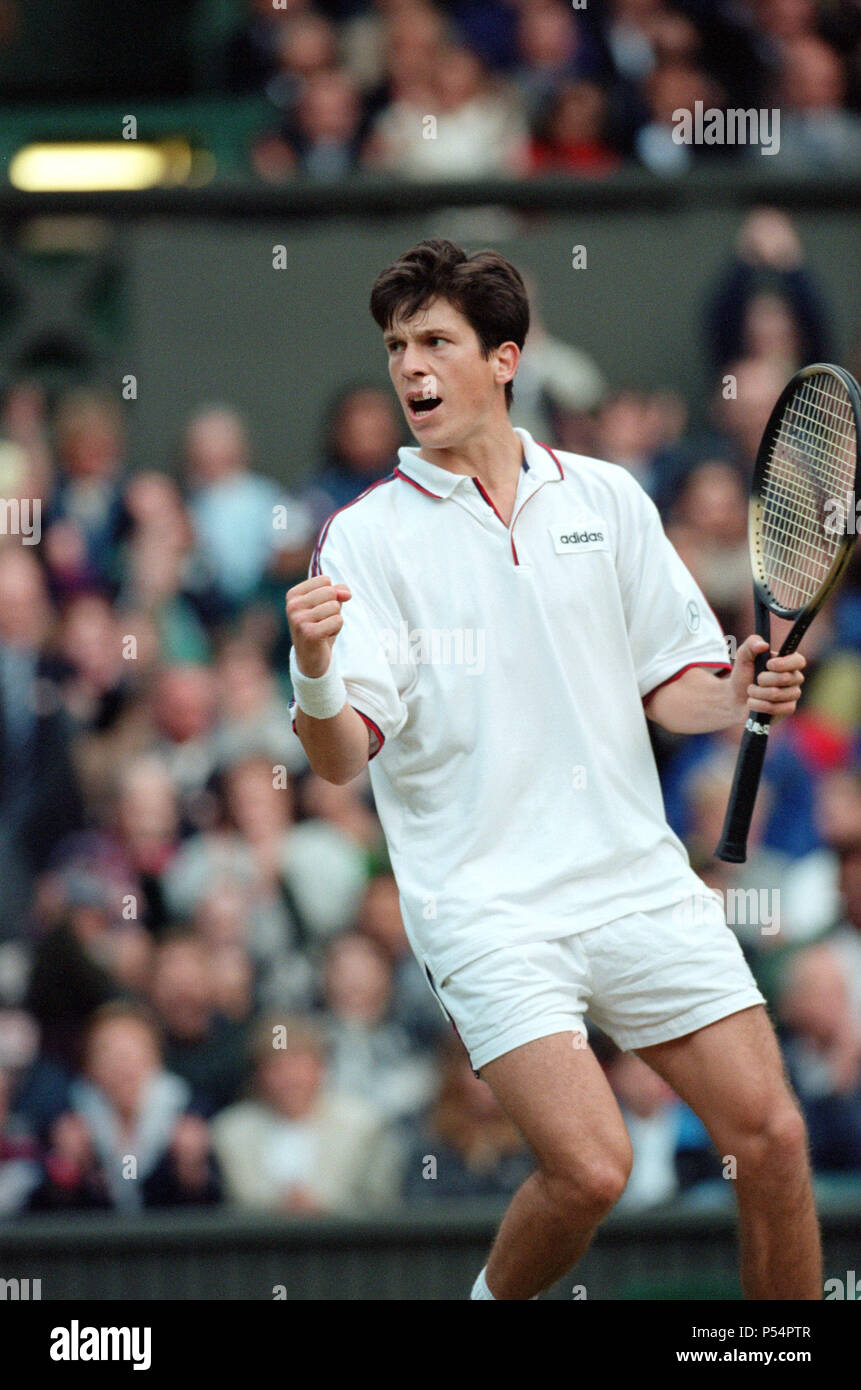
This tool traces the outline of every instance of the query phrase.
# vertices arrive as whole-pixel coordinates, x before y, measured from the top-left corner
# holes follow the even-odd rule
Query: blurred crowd
[[[290,725],[284,591],[302,576],[322,520],[391,469],[405,437],[392,394],[362,381],[344,387],[321,427],[319,462],[292,493],[259,468],[246,422],[226,403],[203,404],[189,416],[175,458],[149,468],[134,459],[118,395],[87,384],[51,399],[35,379],[10,382],[0,402],[0,487],[8,521],[35,501],[41,526],[3,527],[0,560],[0,1214],[232,1204],[287,1213],[347,1213],[513,1192],[529,1169],[529,1156],[445,1021],[409,949],[367,776],[339,788],[314,777]],[[740,730],[685,739],[653,732],[669,817],[704,879],[721,894],[778,1025],[788,1067],[809,1123],[815,1169],[822,1181],[861,1180],[861,573],[858,562],[805,641],[810,667],[800,714],[774,731],[747,864],[731,868],[714,859]],[[669,533],[721,620],[730,650],[753,629],[746,541],[746,495],[761,428],[780,389],[798,364],[832,352],[829,312],[791,220],[763,207],[746,217],[712,296],[702,335],[715,381],[705,427],[692,426],[688,402],[672,389],[649,393],[608,382],[598,362],[550,334],[537,315],[516,382],[512,420],[547,440],[631,470],[657,502]],[[669,1198],[729,1200],[718,1160],[699,1121],[645,1066],[593,1030],[592,1040],[631,1128],[637,1161],[623,1205],[642,1208]]]
[[[597,178],[631,161],[659,173],[681,173],[705,160],[760,157],[760,144],[680,143],[674,137],[676,110],[780,111],[778,163],[786,171],[856,166],[861,152],[861,12],[853,0],[585,0],[294,0],[248,0],[247,16],[228,40],[217,80],[231,93],[264,95],[272,109],[271,121],[254,142],[250,158],[260,177],[276,183],[299,173],[318,181],[338,181],[360,167],[419,179],[517,175],[556,171]]]

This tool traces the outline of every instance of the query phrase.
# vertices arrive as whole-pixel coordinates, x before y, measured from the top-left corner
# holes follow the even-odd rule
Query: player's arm
[[[793,713],[800,697],[805,659],[799,652],[783,657],[771,657],[757,681],[754,668],[755,657],[768,647],[765,639],[755,634],[746,640],[738,650],[732,672],[719,674],[702,666],[692,666],[677,679],[660,686],[644,699],[644,708],[648,718],[671,732],[682,734],[704,733],[726,728],[745,720],[752,713],[768,713],[776,719]]]
[[[348,586],[332,583],[327,575],[318,575],[291,588],[287,593],[286,610],[293,645],[294,661],[300,675],[313,682],[321,681],[322,685],[306,697],[309,704],[318,700],[320,709],[340,703],[342,686],[332,668],[332,653],[336,638],[343,625],[342,605],[351,599]],[[325,717],[315,717],[297,704],[295,726],[313,771],[325,780],[340,785],[355,778],[368,763],[370,755],[370,732],[362,717],[349,705],[344,687],[343,701],[337,711]]]

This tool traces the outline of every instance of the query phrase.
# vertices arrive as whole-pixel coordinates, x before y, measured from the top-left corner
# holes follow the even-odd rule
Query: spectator
[[[244,1036],[254,1013],[254,975],[252,963],[248,954],[238,943],[224,942],[208,952],[213,1004],[216,1013],[230,1022],[242,1026]]]
[[[633,1167],[626,1187],[617,1205],[620,1211],[641,1211],[668,1201],[678,1193],[679,1185],[676,1161],[682,1106],[670,1087],[635,1054],[620,1051],[608,1065],[607,1075],[621,1111],[633,1150]]]
[[[308,0],[278,0],[278,8],[274,7],[272,0],[248,0],[246,17],[230,36],[225,50],[225,77],[228,90],[239,95],[262,92],[266,84],[275,75],[278,65],[279,42],[285,22],[290,17],[309,10]]]
[[[120,900],[115,888],[99,875],[72,870],[62,877],[57,874],[57,920],[47,922],[34,946],[32,970],[23,1004],[41,1026],[43,1056],[77,1070],[81,1060],[81,1050],[88,1021],[97,1008],[122,996],[124,989],[121,960],[122,934],[116,929]]]
[[[674,138],[678,131],[676,114],[679,110],[694,112],[699,101],[703,109],[723,105],[723,95],[713,80],[699,67],[687,60],[673,60],[657,66],[644,83],[646,118],[637,131],[634,143],[635,153],[642,164],[652,172],[664,175],[681,175],[704,155],[726,154],[732,150],[725,145],[688,145]]]
[[[124,576],[118,600],[119,608],[143,617],[150,623],[156,636],[159,658],[168,664],[207,662],[210,654],[209,639],[192,597],[186,591],[189,557],[189,537],[167,533],[154,526],[136,528],[127,546],[124,558]]]
[[[192,1092],[186,1083],[163,1068],[157,1030],[147,1015],[134,1005],[122,1004],[102,1009],[91,1022],[85,1045],[83,1076],[71,1084],[72,1114],[79,1123],[75,1144],[79,1148],[81,1168],[86,1172],[90,1160],[87,1147],[96,1160],[111,1207],[121,1211],[134,1211],[149,1206],[210,1204],[219,1197],[216,1172],[208,1151],[208,1133],[192,1115]]]
[[[468,1057],[459,1040],[447,1038],[440,1051],[440,1080],[437,1098],[425,1116],[407,1129],[403,1195],[411,1205],[429,1205],[448,1198],[504,1197],[513,1194],[533,1169],[532,1159],[515,1127],[500,1108],[489,1087],[474,1074]]]
[[[466,48],[452,46],[441,50],[434,73],[433,97],[430,104],[405,97],[397,99],[376,118],[366,156],[370,165],[414,178],[460,178],[517,173],[524,168],[527,154],[527,131],[517,106],[508,95],[493,86],[479,59]]]
[[[312,74],[306,81],[296,106],[295,127],[292,139],[276,136],[255,145],[255,167],[264,177],[277,180],[297,170],[315,182],[330,183],[342,180],[357,168],[361,133],[361,109],[357,90],[350,75],[342,69],[326,69]]]
[[[567,83],[597,77],[600,68],[599,57],[579,13],[557,0],[536,0],[536,3],[519,6],[517,25],[517,64],[515,80],[529,120],[533,120],[545,104]]]
[[[254,1098],[242,1101],[221,1113],[213,1123],[214,1140],[229,1199],[241,1206],[301,1215],[342,1213],[354,1215],[390,1204],[397,1190],[396,1154],[377,1111],[365,1101],[336,1093],[329,1084],[324,1039],[317,1025],[300,1017],[269,1020],[260,1025],[253,1051],[255,1062]]]
[[[352,501],[374,482],[390,473],[397,462],[397,451],[403,440],[402,430],[389,393],[373,385],[349,386],[339,393],[329,408],[326,429],[325,455],[320,467],[312,478],[303,499],[313,512],[315,530],[319,529],[330,514]]]
[[[164,929],[167,917],[161,886],[162,877],[178,848],[179,836],[179,809],[174,786],[162,762],[154,756],[144,756],[128,764],[120,771],[114,821],[115,835],[125,855],[129,870],[139,887],[142,901],[135,904],[138,916],[156,936]]]
[[[181,574],[179,590],[184,602],[192,607],[203,626],[209,630],[223,615],[223,609],[204,560],[197,546],[192,518],[175,479],[153,470],[135,473],[129,480],[124,495],[124,506],[129,521],[125,547],[154,545],[176,555]],[[123,572],[127,563],[127,548],[123,549],[121,556]]]
[[[121,625],[107,595],[96,592],[84,592],[68,600],[63,611],[56,637],[56,652],[65,667],[61,680],[63,703],[78,733],[84,730],[99,734],[111,730],[131,699],[129,664],[124,661]]]
[[[4,394],[0,416],[0,434],[23,454],[23,465],[21,469],[21,495],[39,500],[46,511],[50,504],[55,483],[54,465],[51,447],[47,393],[38,380],[24,378],[12,382]],[[7,483],[6,497],[13,494]]]
[[[163,878],[167,904],[177,916],[191,917],[204,894],[216,888],[239,891],[250,905],[247,945],[254,961],[266,967],[270,1003],[307,1001],[311,980],[311,959],[324,940],[353,923],[367,874],[363,855],[344,835],[321,819],[295,824],[294,792],[290,781],[263,758],[249,758],[235,764],[224,775],[219,828],[187,840]]]
[[[73,391],[62,399],[56,416],[55,431],[59,470],[58,480],[46,521],[45,554],[54,590],[65,593],[84,587],[112,584],[115,580],[117,547],[123,522],[122,479],[125,449],[124,425],[120,405],[112,394],[87,389]]]
[[[388,867],[388,856],[379,821],[374,808],[370,783],[367,776],[360,776],[345,784],[336,785],[310,772],[302,780],[300,785],[301,807],[303,816],[326,823],[338,831],[361,852],[367,870],[373,872],[383,864]]]
[[[265,755],[272,765],[284,763],[290,775],[307,770],[307,760],[300,741],[293,735],[288,703],[282,696],[259,642],[243,636],[235,636],[224,640],[215,663],[217,714],[212,740],[212,755],[215,766],[224,767],[250,756]]]
[[[597,415],[595,433],[595,446],[599,457],[627,468],[647,491],[654,496],[659,486],[658,456],[675,443],[685,427],[685,407],[674,392],[647,393],[627,387],[605,395]]]
[[[813,1162],[817,1170],[847,1172],[861,1169],[861,799],[855,779],[856,818],[852,836],[834,845],[839,865],[839,879],[844,915],[840,925],[820,942],[801,951],[788,967],[779,1003],[780,1016],[791,1033],[786,1052],[790,1072],[804,1108],[808,1124]]]
[[[451,41],[452,35],[439,10],[424,0],[378,0],[381,15],[371,20],[371,47],[378,50],[359,60],[362,73],[377,74],[379,80],[370,92],[368,103],[370,114],[376,115],[385,108],[402,103],[417,111],[432,111],[434,99],[434,78],[444,44]]]
[[[727,363],[713,390],[710,411],[710,424],[705,430],[672,438],[664,437],[652,458],[646,485],[664,519],[668,518],[688,474],[702,463],[719,458],[737,466],[748,482],[752,476],[759,445],[771,411],[786,381],[782,366],[772,357],[741,358]]]
[[[782,366],[767,358],[743,358],[727,364],[728,369],[715,394],[714,414],[729,456],[740,464],[748,477],[752,476],[759,445],[770,414],[783,387],[786,383]]]
[[[387,956],[392,972],[392,1016],[404,1027],[414,1046],[423,1049],[434,1048],[444,1033],[448,1032],[449,1024],[428,986],[426,978],[410,947],[403,925],[398,889],[391,872],[380,872],[368,884],[358,916],[357,929],[371,940]]]
[[[42,571],[32,552],[21,547],[0,548],[0,880],[4,885],[0,901],[0,938],[22,934],[36,874],[44,868],[52,850],[64,833],[81,823],[83,807],[71,760],[69,721],[64,713],[58,683],[61,668],[46,653],[51,611]]]
[[[69,1073],[65,1068],[40,1053],[40,1030],[34,1019],[22,1008],[0,1008],[0,1071],[5,1074],[9,1086],[8,1111],[19,1119],[23,1130],[41,1143],[45,1141],[52,1122],[68,1108]]]
[[[769,359],[786,381],[804,363],[828,360],[829,354],[826,316],[818,288],[806,265],[802,243],[790,218],[777,209],[759,208],[748,215],[738,233],[735,254],[714,290],[708,310],[707,321],[710,354],[715,371],[720,373],[732,360],[740,358]]]
[[[68,1211],[108,1211],[112,1209],[112,1202],[87,1123],[70,1109],[62,1114],[52,1123],[43,1161],[44,1171],[40,1174],[41,1180],[31,1197],[30,1209],[37,1212]]]
[[[150,1003],[163,1031],[163,1053],[165,1066],[175,1076],[184,1080],[199,1103],[211,1114],[236,1100],[245,1078],[247,1062],[247,1037],[245,1020],[230,1019],[217,1012],[215,1006],[215,986],[209,953],[203,941],[189,932],[178,931],[165,937],[156,950],[149,993]]]
[[[0,1065],[0,1219],[8,1218],[26,1210],[43,1177],[40,1152],[35,1139],[22,1122],[10,1109],[12,1086],[11,1079],[5,1069]]]
[[[273,77],[266,83],[266,96],[283,114],[289,131],[299,102],[311,78],[336,66],[338,54],[338,44],[336,30],[323,16],[306,8],[286,19],[279,28],[276,49],[277,67]]]
[[[843,60],[830,45],[811,35],[794,39],[784,46],[779,81],[779,98],[781,110],[780,157],[784,167],[842,170],[856,167],[861,154],[861,116],[845,109],[847,81]]]
[[[253,596],[270,564],[277,563],[299,571],[308,560],[311,522],[301,503],[286,498],[274,482],[251,472],[249,446],[244,426],[236,414],[222,407],[206,407],[192,417],[185,435],[185,466],[192,493],[191,512],[199,545],[214,585],[230,612]],[[236,544],[236,535],[242,535],[242,546]]]
[[[387,1120],[399,1120],[414,1114],[428,1102],[433,1086],[433,1072],[428,1059],[415,1049],[407,1033],[393,1013],[393,968],[385,952],[367,934],[349,933],[337,938],[329,947],[326,955],[324,1001],[329,1018],[330,1068],[333,1084],[340,1090],[374,1103]]]
[[[739,631],[737,619],[748,598],[750,583],[750,565],[747,532],[748,494],[746,480],[735,465],[719,458],[701,462],[686,476],[667,533],[700,585],[708,601],[720,618],[729,617],[729,631]]]
[[[198,825],[207,812],[202,804],[204,790],[214,768],[214,729],[216,717],[216,688],[214,674],[208,666],[184,665],[162,669],[156,680],[153,709],[154,722],[148,750],[162,761],[179,796],[181,816],[187,827]]]
[[[599,406],[607,389],[607,384],[598,366],[586,352],[552,335],[547,328],[541,313],[537,287],[532,275],[525,276],[530,301],[530,326],[518,369],[511,415],[512,423],[527,430],[536,440],[556,438],[559,432],[576,419],[591,415]]]
[[[530,168],[536,172],[565,170],[582,175],[602,176],[612,172],[621,164],[621,158],[605,138],[607,102],[601,87],[595,82],[582,81],[566,83],[548,97],[544,109],[536,115],[535,133],[530,152]]]

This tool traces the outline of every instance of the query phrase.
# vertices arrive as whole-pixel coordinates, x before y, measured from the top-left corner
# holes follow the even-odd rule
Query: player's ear
[[[518,345],[511,340],[500,345],[495,351],[495,369],[494,376],[497,384],[503,385],[514,379],[521,355]]]

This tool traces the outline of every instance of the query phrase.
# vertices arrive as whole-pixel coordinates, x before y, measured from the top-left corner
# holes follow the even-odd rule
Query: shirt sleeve
[[[666,536],[656,506],[632,476],[626,472],[619,492],[620,524],[617,542],[617,568],[640,695],[644,699],[659,687],[674,680],[694,665],[731,671],[724,634],[703,593]]]
[[[312,561],[309,577],[325,573],[334,583],[348,586],[353,597],[342,606],[343,626],[334,643],[333,653],[337,669],[347,688],[349,702],[369,728],[372,737],[370,757],[375,757],[386,742],[396,737],[406,722],[408,710],[398,688],[392,666],[386,655],[387,647],[386,634],[399,631],[399,617],[380,577],[335,528],[330,526]],[[295,722],[295,705],[293,701],[291,711]]]

